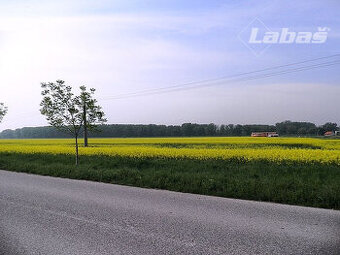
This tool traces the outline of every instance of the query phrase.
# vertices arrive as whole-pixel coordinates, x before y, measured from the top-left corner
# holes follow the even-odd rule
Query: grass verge
[[[98,156],[82,156],[80,165],[76,167],[72,156],[62,155],[38,154],[0,153],[0,169],[14,171],[68,178],[88,180],[142,187],[155,188],[183,192],[251,200],[266,201],[289,204],[334,209],[340,210],[340,166],[329,164],[306,164],[287,161],[279,164],[266,161],[243,162],[238,160],[218,161],[220,160],[189,160],[161,159],[152,158],[148,159],[137,159],[120,157]]]

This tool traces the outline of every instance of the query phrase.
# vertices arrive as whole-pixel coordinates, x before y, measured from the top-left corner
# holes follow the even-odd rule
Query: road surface
[[[0,171],[0,254],[8,255],[17,254],[23,255],[28,254],[101,254],[244,254],[340,254],[340,212],[338,211],[265,203],[239,200],[130,187],[84,181],[72,180]]]

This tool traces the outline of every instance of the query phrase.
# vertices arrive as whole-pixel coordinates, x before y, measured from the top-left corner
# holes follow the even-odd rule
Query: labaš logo
[[[248,43],[264,43],[271,44],[275,43],[284,44],[298,43],[296,44],[309,43],[325,43],[327,39],[328,35],[329,28],[324,28],[318,27],[318,31],[313,33],[314,32],[299,32],[289,31],[289,28],[282,28],[280,32],[272,32],[274,31],[265,32],[262,38],[258,35],[259,33],[259,28],[252,28],[250,37]]]
[[[241,31],[238,37],[245,45],[248,48],[257,56],[263,53],[269,47],[274,44],[322,44],[326,42],[328,37],[328,32],[331,30],[327,27],[317,27],[315,31],[294,31],[288,27],[282,28],[277,31],[273,31],[266,26],[262,21],[256,18]]]

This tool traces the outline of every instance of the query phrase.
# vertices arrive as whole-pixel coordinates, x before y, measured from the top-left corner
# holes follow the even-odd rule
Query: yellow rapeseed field
[[[80,155],[101,155],[146,158],[154,157],[163,158],[171,158],[178,159],[185,158],[205,160],[206,159],[220,159],[224,160],[234,158],[248,161],[261,159],[268,160],[280,163],[286,160],[309,163],[325,163],[340,164],[340,139],[293,138],[262,138],[240,137],[235,138],[227,137],[205,137],[203,138],[122,138],[90,139],[90,147],[84,148],[81,143],[79,150]],[[74,154],[74,140],[70,139],[32,139],[28,140],[0,140],[0,152],[33,153],[68,154]]]

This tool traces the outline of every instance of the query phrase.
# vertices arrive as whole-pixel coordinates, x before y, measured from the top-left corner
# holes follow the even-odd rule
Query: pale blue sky
[[[40,82],[63,79],[76,87],[83,84],[97,88],[99,99],[130,92],[235,74],[339,53],[340,37],[340,1],[239,1],[167,0],[144,1],[130,0],[112,1],[106,0],[18,1],[0,0],[0,99],[10,107],[9,114],[0,125],[0,130],[28,126],[46,125],[44,118],[39,114]],[[338,65],[336,66],[241,83],[227,83],[219,86],[167,94],[117,100],[101,101],[110,123],[147,123],[180,124],[184,122],[215,123],[273,123],[284,120],[311,121],[320,124],[326,121],[335,121],[339,123],[340,96],[340,74]],[[298,32],[316,32],[318,27],[330,28],[326,44],[280,44],[272,45],[260,55],[256,55],[241,42],[239,35],[244,30],[243,38],[248,35],[254,19],[260,20],[273,32],[285,27]]]

